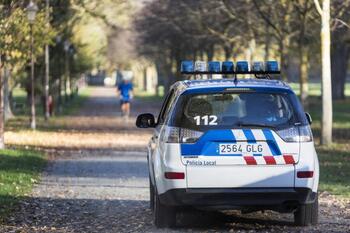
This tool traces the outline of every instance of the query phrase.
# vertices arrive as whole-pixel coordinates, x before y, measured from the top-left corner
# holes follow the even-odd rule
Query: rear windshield
[[[223,93],[189,94],[181,96],[175,107],[173,116],[170,120],[169,124],[173,126],[203,131],[209,129],[241,127],[255,127],[284,128],[289,127],[298,122],[292,103],[287,93],[270,93],[248,92],[242,93]]]

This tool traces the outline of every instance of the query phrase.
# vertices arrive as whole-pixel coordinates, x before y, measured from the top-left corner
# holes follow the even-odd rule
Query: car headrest
[[[211,115],[212,113],[212,108],[211,104],[207,101],[203,99],[197,98],[192,98],[189,102],[186,109],[187,115],[190,117],[194,117],[200,115],[200,116],[207,115]]]

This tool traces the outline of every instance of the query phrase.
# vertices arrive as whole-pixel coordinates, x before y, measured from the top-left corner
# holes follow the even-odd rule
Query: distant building
[[[104,86],[104,81],[106,77],[106,71],[104,70],[98,70],[96,73],[92,72],[91,73],[87,75],[87,81],[88,85],[93,86]]]

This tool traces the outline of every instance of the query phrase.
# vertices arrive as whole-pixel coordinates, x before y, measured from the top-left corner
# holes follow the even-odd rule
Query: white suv
[[[296,225],[316,224],[318,220],[318,198],[317,194],[319,175],[319,165],[310,128],[311,118],[303,109],[292,89],[283,82],[274,80],[248,79],[221,79],[211,80],[179,81],[172,86],[164,102],[157,121],[151,113],[138,115],[136,125],[141,128],[155,127],[155,131],[148,147],[148,157],[151,207],[154,213],[154,222],[157,227],[171,227],[176,225],[176,212],[185,207],[192,207],[200,209],[217,210],[237,209],[251,211],[256,211],[268,209],[280,212],[293,212]]]

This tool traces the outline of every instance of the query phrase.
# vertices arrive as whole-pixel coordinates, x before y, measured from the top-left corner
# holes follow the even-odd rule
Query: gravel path
[[[242,215],[238,212],[232,211],[223,213],[217,212],[191,212],[179,214],[179,228],[157,230],[152,223],[152,215],[149,209],[148,178],[147,163],[144,149],[121,151],[103,148],[103,150],[88,150],[58,151],[52,154],[52,159],[43,175],[41,182],[36,186],[31,196],[21,203],[19,210],[10,217],[7,222],[0,227],[0,232],[257,232],[350,232],[350,203],[344,200],[337,199],[326,193],[320,194],[320,224],[316,227],[299,228],[292,226],[292,214],[283,214],[283,215],[268,211]],[[118,116],[116,100],[114,96],[114,90],[106,88],[96,88],[91,99],[79,115],[91,117],[102,117],[101,126],[106,117],[114,117]],[[159,106],[155,104],[145,104],[136,101],[133,113],[134,117],[139,111],[146,110],[154,113]],[[124,130],[128,130],[131,135],[137,133],[132,124],[126,124]],[[100,133],[104,132],[103,125],[97,129]],[[96,118],[93,125],[96,126]]]

